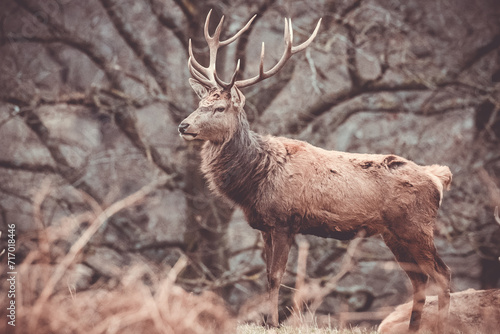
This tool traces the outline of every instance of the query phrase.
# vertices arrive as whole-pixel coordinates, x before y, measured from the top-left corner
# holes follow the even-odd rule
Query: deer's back
[[[260,219],[271,225],[276,221],[289,221],[285,224],[296,224],[299,233],[312,234],[342,239],[348,238],[362,227],[370,226],[369,234],[380,233],[388,220],[399,221],[420,208],[423,203],[432,202],[423,213],[429,220],[434,218],[439,205],[440,195],[435,183],[426,168],[401,157],[393,155],[365,154],[357,154],[325,150],[300,141],[283,138],[269,138],[274,152],[279,152],[281,163],[267,178],[260,188],[255,209],[258,213]]]

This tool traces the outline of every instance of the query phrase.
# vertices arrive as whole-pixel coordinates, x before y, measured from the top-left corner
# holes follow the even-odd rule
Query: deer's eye
[[[213,111],[218,112],[224,112],[225,108],[223,107],[218,107]]]

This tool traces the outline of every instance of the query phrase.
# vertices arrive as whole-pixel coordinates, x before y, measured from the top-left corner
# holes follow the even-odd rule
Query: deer
[[[418,330],[426,297],[425,290],[430,276],[439,286],[439,302],[440,326],[444,326],[449,310],[451,271],[437,254],[434,242],[434,225],[444,192],[450,188],[452,177],[449,167],[437,165],[422,166],[393,154],[368,154],[341,152],[322,149],[306,142],[288,138],[259,134],[251,130],[244,108],[245,98],[241,90],[273,76],[280,71],[293,55],[306,49],[316,37],[320,27],[321,18],[308,39],[299,45],[293,46],[293,32],[291,19],[285,18],[284,36],[285,48],[280,60],[268,70],[264,66],[264,43],[262,43],[258,74],[247,79],[238,79],[240,60],[228,81],[224,81],[217,75],[216,64],[218,48],[231,44],[247,30],[256,16],[252,17],[241,30],[226,40],[220,40],[224,15],[220,20],[212,36],[209,32],[210,10],[204,23],[204,36],[209,48],[209,66],[203,66],[194,58],[191,39],[188,44],[188,67],[191,77],[188,82],[200,99],[198,107],[178,125],[178,132],[185,141],[199,140],[204,142],[201,149],[201,169],[211,190],[241,208],[250,227],[260,231],[264,244],[263,255],[266,267],[271,313],[266,322],[269,327],[279,326],[278,307],[279,290],[286,267],[289,252],[297,233],[341,240],[351,240],[361,233],[366,237],[380,234],[413,285],[413,303],[409,327],[410,332]]]

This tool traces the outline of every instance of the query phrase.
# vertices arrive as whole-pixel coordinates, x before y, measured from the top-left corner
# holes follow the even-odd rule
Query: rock
[[[478,290],[470,289],[468,290],[451,294],[450,310],[448,322],[448,329],[453,333],[460,331],[460,333],[492,333],[497,332],[500,327],[500,290]],[[383,320],[378,329],[378,333],[407,333],[412,306],[412,302],[410,302],[399,306]],[[426,332],[435,333],[437,322],[437,296],[427,297],[423,312],[420,332]]]

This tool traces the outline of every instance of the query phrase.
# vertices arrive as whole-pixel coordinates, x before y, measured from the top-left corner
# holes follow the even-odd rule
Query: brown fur
[[[200,107],[180,124],[181,135],[187,140],[196,139],[206,140],[202,152],[202,169],[212,189],[242,207],[250,226],[261,231],[264,239],[271,302],[273,309],[270,325],[278,325],[278,290],[285,268],[289,249],[295,235],[299,233],[346,240],[354,237],[362,230],[367,236],[380,234],[412,281],[415,289],[412,318],[409,328],[418,329],[423,305],[425,301],[425,288],[429,275],[441,286],[440,307],[444,320],[448,310],[450,273],[448,268],[438,256],[433,243],[433,225],[442,197],[443,190],[449,187],[452,176],[447,166],[420,166],[402,157],[391,155],[357,154],[324,150],[301,141],[281,137],[263,136],[250,131],[243,107],[244,99],[236,87],[232,88],[231,97],[221,89],[205,89],[194,80],[190,82],[201,98]]]

